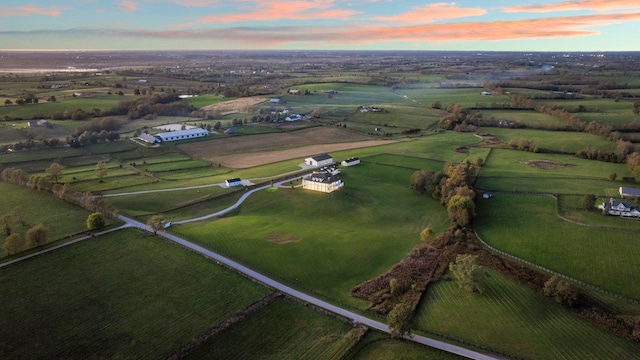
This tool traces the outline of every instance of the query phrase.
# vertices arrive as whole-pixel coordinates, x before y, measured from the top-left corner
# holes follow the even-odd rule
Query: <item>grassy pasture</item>
[[[640,288],[635,286],[637,277],[640,276],[640,243],[636,232],[585,227],[571,224],[556,217],[556,202],[552,197],[527,195],[510,195],[502,193],[494,196],[491,200],[479,202],[477,206],[478,216],[476,220],[476,228],[481,238],[489,244],[503,251],[555,271],[610,291],[635,299],[640,299]],[[519,229],[514,234],[513,229]]]
[[[81,156],[85,154],[83,150],[79,148],[56,148],[52,149],[48,149],[25,151],[16,152],[0,155],[0,163],[3,164],[26,162],[37,160],[55,160],[67,157]]]
[[[16,223],[11,230],[14,232],[19,233],[24,237],[27,230],[37,224],[42,223],[48,230],[48,237],[49,241],[53,241],[61,239],[73,234],[86,230],[86,220],[90,212],[82,208],[70,204],[48,194],[32,190],[6,183],[0,181],[0,192],[2,195],[2,201],[0,201],[0,215],[13,213],[13,211],[16,207],[20,207],[25,216],[27,227],[23,227]],[[0,246],[0,255],[5,256],[4,251]],[[1,242],[0,243],[4,243],[4,235]]]
[[[230,271],[215,265],[201,257],[164,241],[132,230],[115,233],[60,250],[40,258],[0,270],[0,291],[3,295],[3,315],[0,319],[0,358],[76,358],[147,359],[166,358],[177,349],[265,294],[267,290]]]
[[[541,297],[532,291],[503,277],[497,273],[491,272],[491,277],[484,282],[485,291],[479,294],[460,289],[456,281],[442,281],[430,286],[414,318],[415,328],[450,336],[472,343],[478,344],[493,350],[522,358],[543,359],[640,359],[640,345],[608,333],[593,324]]]
[[[393,339],[389,338],[389,335],[370,330],[356,348],[356,352],[351,356],[346,359],[353,360],[385,360],[389,359],[410,360],[422,360],[426,359],[433,360],[450,360],[463,359],[462,357],[433,348],[409,341]]]
[[[107,154],[124,152],[137,150],[136,149],[140,146],[130,141],[123,140],[109,143],[92,144],[84,146],[85,150],[92,154]]]
[[[591,134],[576,132],[563,132],[538,130],[522,129],[492,128],[481,128],[478,132],[485,133],[492,133],[498,136],[505,144],[513,140],[516,144],[522,139],[531,141],[540,148],[556,151],[569,152],[573,153],[591,147],[595,147],[606,153],[614,153],[616,148],[616,143],[601,136]]]
[[[510,103],[510,99],[505,95],[499,95],[485,96],[480,94],[484,89],[478,88],[450,89],[437,88],[433,89],[396,89],[395,92],[399,95],[415,101],[423,106],[430,107],[435,102],[439,101],[444,106],[451,104],[459,104],[465,107],[474,107],[478,104],[491,104],[492,102],[501,103]]]
[[[219,95],[209,94],[201,95],[194,97],[185,99],[190,105],[199,108],[209,105],[231,100],[236,98],[227,98]]]
[[[435,171],[443,170],[444,166],[444,162],[431,160],[423,158],[405,156],[390,154],[386,154],[381,154],[368,156],[364,159],[360,159],[368,163],[392,166],[418,170],[425,169]]]
[[[441,111],[432,109],[429,107],[420,106],[412,103],[408,104],[374,104],[385,109],[388,113],[365,112],[367,113],[356,112],[348,117],[355,122],[347,122],[349,127],[358,129],[359,131],[372,132],[374,127],[383,127],[382,132],[399,132],[407,128],[415,128],[430,129],[434,128],[442,116]],[[393,127],[387,128],[383,125],[386,124]],[[358,125],[364,128],[361,131],[358,127]]]
[[[348,289],[357,284],[385,271],[405,255],[419,241],[419,232],[425,227],[431,227],[436,233],[446,228],[448,221],[445,211],[437,202],[429,197],[418,196],[409,189],[408,180],[413,170],[372,164],[363,164],[346,170],[341,175],[346,187],[333,194],[318,193],[301,189],[281,189],[273,188],[255,193],[242,204],[236,215],[213,221],[175,226],[174,231],[239,258],[259,268],[336,300],[354,305],[363,306],[362,302],[347,296]],[[281,239],[290,239],[281,244]]]
[[[540,100],[537,102],[549,106],[560,106],[568,111],[572,111],[581,105],[587,108],[586,112],[575,113],[579,118],[587,122],[594,121],[605,124],[610,124],[615,128],[620,128],[625,124],[637,120],[637,116],[632,114],[632,103],[624,101],[615,102],[614,99],[590,98],[585,98],[581,99],[558,99]]]
[[[487,120],[494,119],[499,121],[502,120],[512,121],[530,126],[541,127],[555,127],[564,125],[561,121],[549,115],[538,113],[534,111],[516,110],[481,110],[484,119]]]
[[[133,216],[141,216],[159,213],[164,213],[172,209],[202,200],[221,195],[230,191],[217,186],[213,186],[204,188],[162,192],[149,194],[126,195],[107,198],[121,213]],[[207,203],[201,206],[211,207],[212,203]]]
[[[77,109],[81,109],[86,112],[90,112],[94,109],[108,109],[116,107],[120,102],[135,99],[131,96],[103,95],[104,96],[67,98],[59,97],[58,101],[53,103],[51,102],[42,101],[37,104],[30,104],[22,106],[17,105],[7,106],[0,106],[0,117],[7,116],[11,118],[18,119],[47,118],[54,112],[74,111]]]
[[[185,358],[188,359],[292,359],[337,359],[342,358],[358,339],[356,332],[349,324],[341,322],[333,318],[287,300],[277,300],[225,331],[214,337],[197,348]]]
[[[26,140],[25,134],[11,124],[4,123],[0,125],[0,145],[9,144],[13,144],[21,141]]]

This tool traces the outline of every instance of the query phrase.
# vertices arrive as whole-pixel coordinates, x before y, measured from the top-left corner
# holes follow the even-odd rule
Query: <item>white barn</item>
[[[240,178],[233,178],[231,179],[227,179],[225,182],[227,187],[240,186],[242,183]]]
[[[334,162],[333,158],[327,154],[325,153],[326,154],[321,154],[311,157],[305,159],[305,163],[310,166],[317,167],[319,167],[333,164]]]
[[[175,141],[195,138],[202,137],[209,135],[209,131],[199,128],[194,128],[196,129],[191,129],[174,131],[161,133],[157,134],[155,138],[159,138],[162,142],[169,141]]]
[[[341,164],[344,166],[352,166],[360,164],[360,159],[357,157],[353,157],[342,161]]]

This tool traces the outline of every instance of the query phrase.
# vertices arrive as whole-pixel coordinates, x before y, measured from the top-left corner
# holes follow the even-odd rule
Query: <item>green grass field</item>
[[[521,124],[525,124],[532,127],[545,128],[551,128],[564,125],[561,121],[549,115],[538,113],[534,111],[516,110],[481,110],[484,120],[494,120],[499,121],[504,120],[514,122]]]
[[[340,359],[358,339],[356,331],[348,324],[295,303],[285,300],[277,300],[256,312],[231,328],[224,331],[203,344],[187,355],[185,359],[272,359],[276,360],[285,359]]]
[[[537,146],[542,149],[546,149],[558,152],[571,153],[591,147],[595,147],[606,153],[614,153],[616,148],[616,143],[600,136],[585,133],[573,132],[560,132],[536,130],[507,129],[503,128],[481,128],[478,132],[485,133],[492,133],[498,136],[506,144],[513,140],[517,145],[520,140],[530,140]]]
[[[3,310],[0,319],[0,358],[8,359],[29,358],[75,358],[148,359],[166,358],[175,351],[212,327],[266,294],[266,289],[208,261],[201,257],[162,240],[134,231],[121,231],[54,252],[45,256],[0,270],[0,290]]]
[[[363,302],[350,298],[347,293],[351,287],[385,271],[404,256],[419,240],[419,232],[425,227],[431,227],[436,233],[445,229],[449,221],[443,207],[435,200],[426,196],[418,196],[409,189],[408,181],[413,170],[381,165],[363,164],[344,171],[341,176],[346,186],[334,194],[324,194],[301,189],[271,189],[255,193],[243,204],[235,215],[213,221],[180,225],[172,228],[175,232],[220,250],[267,272],[341,302],[362,306]]]
[[[579,226],[564,221],[556,217],[556,200],[548,196],[516,195],[499,193],[489,200],[478,202],[477,207],[476,229],[480,237],[491,246],[523,259],[604,289],[631,298],[640,299],[640,289],[636,285],[636,280],[640,273],[640,243],[636,232],[620,229],[614,230]]]
[[[530,290],[507,279],[491,271],[491,277],[484,282],[485,289],[483,293],[471,293],[460,288],[455,281],[442,281],[430,286],[421,304],[414,319],[415,328],[457,338],[469,343],[481,345],[495,352],[504,353],[508,357],[539,359],[640,359],[640,345],[608,333],[595,325],[560,307]]]
[[[370,330],[353,351],[353,355],[346,358],[352,360],[385,360],[389,359],[410,360],[421,360],[425,359],[434,360],[460,360],[464,358],[445,352],[406,340],[391,339],[388,334],[384,334],[379,332]]]
[[[86,230],[86,220],[90,212],[84,209],[68,203],[51,195],[2,182],[0,182],[0,192],[2,195],[2,200],[0,203],[0,216],[6,214],[12,214],[18,206],[25,216],[26,227],[20,226],[14,218],[14,225],[12,228],[12,232],[21,234],[24,238],[27,230],[41,222],[48,230],[48,238],[50,242],[66,238],[73,234]],[[0,255],[5,256],[4,251],[0,246]],[[4,243],[5,238],[3,233],[0,243]]]

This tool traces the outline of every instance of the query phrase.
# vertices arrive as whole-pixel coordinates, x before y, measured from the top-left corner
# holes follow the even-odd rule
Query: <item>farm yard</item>
[[[494,63],[472,58],[423,60],[407,53],[383,65],[366,57],[330,61],[309,71],[311,58],[261,62],[271,72],[243,72],[222,61],[215,65],[122,69],[100,79],[91,74],[57,74],[61,89],[51,88],[52,80],[36,74],[0,74],[0,90],[12,103],[0,108],[0,171],[7,175],[0,184],[0,211],[6,237],[42,222],[48,229],[46,249],[86,234],[90,211],[58,199],[68,188],[80,192],[78,197],[102,199],[123,216],[147,224],[157,215],[170,225],[164,231],[221,254],[293,288],[384,323],[376,301],[404,302],[393,288],[419,293],[411,326],[413,332],[504,358],[533,359],[639,359],[640,293],[634,281],[640,274],[639,221],[601,215],[595,207],[585,210],[584,197],[594,194],[597,205],[617,195],[620,187],[638,187],[638,173],[624,159],[638,150],[638,115],[633,112],[639,90],[620,73],[558,65],[555,70],[529,72],[522,63],[507,71],[509,60]],[[6,314],[0,322],[0,357],[72,358],[77,350],[96,358],[167,358],[192,345],[185,358],[275,358],[357,359],[416,358],[452,359],[457,357],[328,316],[308,304],[277,296],[268,288],[144,231],[118,230],[7,267],[1,265],[40,248],[10,256],[0,247],[0,293]],[[328,152],[338,162],[356,156],[362,162],[354,167],[338,166],[344,187],[328,195],[300,188],[301,180],[286,180],[280,188],[268,184],[310,172],[299,167],[305,157]],[[376,298],[357,298],[349,294],[358,285],[383,278],[417,249],[429,249],[438,265],[428,283],[381,284]],[[461,289],[448,267],[458,253],[487,254],[513,273],[482,264],[491,276],[481,281],[485,291],[475,294]],[[474,218],[466,228],[456,222],[454,208],[439,196],[453,166],[469,164],[468,190],[455,189],[457,195],[472,196]],[[538,266],[560,274],[581,293],[575,308],[560,307],[542,289],[550,274]],[[155,134],[170,124],[174,130],[196,127],[213,131],[210,137],[150,145],[133,141],[141,133]],[[624,81],[627,87],[593,94],[582,85],[563,91],[547,88],[551,82],[591,78]],[[118,137],[108,141],[97,127],[78,134],[83,125],[118,122]],[[179,223],[229,208],[256,186],[268,187],[250,194],[238,208],[217,217],[189,223]],[[413,174],[423,170],[437,181],[426,185],[423,195],[413,185]],[[582,128],[541,107],[564,111],[592,128]],[[41,103],[18,105],[13,102],[29,93],[39,96]],[[27,120],[49,119],[53,127],[27,127]],[[53,119],[78,109],[86,113],[83,118]],[[290,124],[277,112],[306,115]],[[63,166],[56,182],[50,175],[54,162]],[[225,180],[241,178],[244,186],[226,187]],[[105,229],[113,229],[122,222],[109,218]],[[444,119],[454,119],[461,126],[446,128]],[[601,315],[601,321],[585,315],[589,308]],[[18,223],[20,210],[26,215],[27,226]],[[225,329],[200,340],[220,325]],[[84,136],[85,144],[70,141]]]

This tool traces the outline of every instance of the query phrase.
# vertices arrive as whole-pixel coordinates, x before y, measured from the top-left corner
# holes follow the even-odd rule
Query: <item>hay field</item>
[[[349,132],[339,128],[329,127],[316,127],[311,129],[275,134],[264,134],[232,137],[179,145],[179,148],[193,158],[200,158],[212,163],[217,163],[229,168],[239,169],[247,168],[287,160],[306,157],[322,153],[382,145],[396,142],[389,140],[382,140],[366,135]]]
[[[201,110],[209,111],[213,111],[215,110],[219,111],[221,115],[225,115],[240,112],[247,110],[246,109],[268,100],[268,98],[264,97],[247,97],[216,103],[202,107]]]

